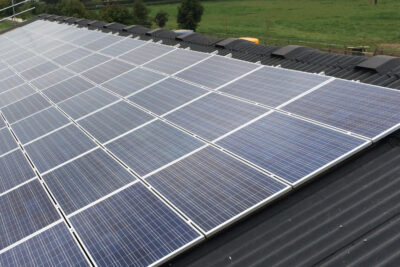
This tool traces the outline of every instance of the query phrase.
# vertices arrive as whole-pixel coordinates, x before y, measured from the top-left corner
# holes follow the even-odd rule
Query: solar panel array
[[[0,36],[0,249],[0,264],[9,265],[131,265],[136,266],[157,265],[201,241],[258,208],[287,193],[292,189],[399,128],[400,122],[400,93],[394,90],[312,74],[280,69],[161,44],[48,21],[39,20]]]

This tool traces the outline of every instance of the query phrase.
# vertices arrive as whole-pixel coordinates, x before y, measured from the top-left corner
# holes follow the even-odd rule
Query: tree
[[[109,22],[116,22],[128,25],[132,23],[132,15],[127,8],[122,7],[117,5],[108,5],[100,11],[100,19]]]
[[[58,15],[76,17],[81,18],[86,17],[87,14],[84,5],[78,0],[62,0],[61,2],[57,4],[57,13]]]
[[[154,21],[160,28],[164,27],[166,23],[168,20],[168,14],[164,11],[159,11],[156,15],[154,19]]]
[[[179,27],[186,29],[191,29],[195,30],[201,20],[201,19],[204,9],[199,0],[183,0],[181,4],[178,8],[178,13],[177,20]]]
[[[143,0],[135,0],[134,4],[133,5],[133,23],[139,25],[150,27],[151,26],[151,22],[149,18],[149,15],[150,11],[144,3]]]

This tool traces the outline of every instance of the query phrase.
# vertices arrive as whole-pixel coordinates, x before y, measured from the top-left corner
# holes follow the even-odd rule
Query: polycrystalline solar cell
[[[73,75],[72,73],[64,69],[60,68],[56,70],[36,79],[30,82],[38,89],[41,90],[45,89],[62,81],[72,77]]]
[[[14,187],[35,177],[35,174],[31,166],[28,162],[21,150],[17,150],[1,157],[0,158],[0,194]]]
[[[14,88],[24,83],[24,80],[17,75],[14,75],[0,81],[0,93],[1,93]]]
[[[73,40],[68,41],[74,44],[83,46],[86,44],[93,42],[93,41],[103,37],[105,33],[101,32],[86,30],[87,34],[84,35],[78,38],[76,38]]]
[[[206,147],[190,156],[150,176],[145,180],[149,183],[182,212],[198,225],[206,232],[210,232],[217,227],[222,225],[235,217],[272,197],[280,194],[287,190],[288,186],[266,175],[247,165],[212,147]]]
[[[96,83],[99,84],[103,83],[117,76],[134,68],[134,66],[130,64],[117,60],[112,60],[105,63],[95,67],[81,74]]]
[[[164,56],[149,63],[144,65],[146,67],[165,73],[169,74],[173,74],[186,68],[210,56],[209,54],[196,52],[182,49],[178,49]]]
[[[20,73],[24,71],[32,68],[36,66],[45,62],[46,61],[43,57],[39,56],[35,56],[28,59],[21,61],[17,63],[10,63],[16,71],[20,72]]]
[[[84,28],[80,28],[74,31],[68,32],[67,32],[61,36],[57,37],[60,39],[67,42],[71,42],[74,40],[81,38],[89,33],[89,30]]]
[[[93,85],[87,81],[83,79],[78,76],[75,76],[71,78],[61,82],[43,91],[44,94],[48,97],[54,102],[57,103],[65,100],[83,92],[84,92],[93,87]]]
[[[77,122],[83,127],[92,135],[98,140],[102,143],[106,142],[128,131],[137,127],[142,124],[147,122],[154,118],[154,117],[131,105],[123,101],[122,101],[95,113]]]
[[[34,51],[41,54],[49,50],[53,49],[62,45],[63,44],[61,41],[48,39],[47,39],[44,43],[42,38],[35,43],[35,45],[32,45],[32,43],[30,43],[29,47]]]
[[[33,140],[58,128],[71,122],[60,112],[54,107],[49,108],[44,110],[37,113],[36,114],[11,125],[12,128],[20,141],[24,144]]]
[[[161,115],[174,109],[208,92],[203,89],[180,81],[175,79],[169,78],[146,89],[131,96],[129,99],[139,105],[159,115]]]
[[[224,96],[212,93],[198,100],[167,115],[165,118],[196,134],[208,140],[213,140],[231,131],[245,123],[269,111],[268,110],[257,106]]]
[[[200,235],[144,186],[139,182],[124,190],[70,218],[71,222],[98,266],[124,265],[135,266],[147,266],[154,263],[190,243],[200,239]]]
[[[202,146],[202,142],[187,134],[161,121],[155,121],[124,136],[110,143],[106,146],[110,151],[131,168],[140,175],[145,175],[185,155]]]
[[[166,76],[156,73],[138,68],[122,75],[115,79],[113,79],[103,84],[103,86],[112,91],[122,96],[126,96],[144,88],[166,77]]]
[[[59,107],[70,116],[74,119],[77,119],[118,100],[118,97],[115,96],[99,88],[94,88],[65,101],[60,104],[59,103]]]
[[[15,102],[36,92],[32,87],[26,84],[21,85],[15,88],[4,92],[0,94],[0,108]]]
[[[102,50],[101,49],[101,53],[115,57],[119,56],[146,43],[145,41],[137,40],[130,38],[128,38],[118,43],[106,48]]]
[[[74,125],[70,125],[63,128],[28,145],[25,148],[38,170],[42,173],[61,164],[66,161],[71,159],[95,147],[97,145]]]
[[[36,55],[32,52],[28,51],[23,51],[25,52],[18,53],[17,55],[13,54],[13,56],[4,60],[6,63],[11,64],[16,64],[22,61],[26,60],[35,56]]]
[[[46,108],[51,105],[47,100],[40,95],[41,94],[36,93],[21,100],[11,104],[1,109],[3,113],[7,119],[10,124],[22,119],[30,115]]]
[[[18,245],[0,254],[0,266],[54,266],[64,264],[67,266],[89,266],[89,265],[74,238],[64,223],[62,221],[56,225]]]
[[[47,58],[52,59],[68,52],[76,48],[76,47],[70,44],[64,44],[64,45],[56,47],[50,50],[45,52],[46,53],[42,53],[43,56]]]
[[[109,34],[97,40],[85,45],[84,47],[91,50],[96,51],[103,49],[123,39],[123,37],[118,36]]]
[[[276,107],[282,104],[314,87],[328,80],[330,78],[317,75],[268,67],[264,67],[220,89],[220,91],[273,107]]]
[[[122,59],[133,63],[137,65],[141,65],[155,58],[175,49],[174,47],[152,43],[147,43],[147,44],[137,48],[132,51],[121,56],[119,57]]]
[[[365,144],[366,141],[312,123],[275,112],[261,119],[222,139],[217,144],[253,163],[281,177],[292,184],[300,183],[318,170]]]
[[[394,127],[400,125],[400,91],[341,80],[334,80],[334,81],[310,93],[287,105],[283,109],[293,113],[346,130],[371,138],[374,138]]]
[[[78,48],[64,54],[57,57],[52,60],[60,65],[64,66],[81,59],[82,58],[90,54],[90,53],[88,50],[80,48]]]
[[[123,166],[118,163],[105,152],[101,148],[94,151],[67,164],[43,176],[43,177],[57,201],[65,213],[69,214],[103,197],[137,179],[127,171]]]
[[[9,128],[3,127],[5,128],[0,129],[0,155],[1,155],[8,152],[13,149],[17,148],[18,146],[14,138],[8,129]]]
[[[0,115],[0,129],[6,126],[6,125],[2,117]]]
[[[226,58],[219,56],[214,56],[176,75],[183,79],[214,89],[215,89],[222,85],[235,79],[259,67],[259,65],[243,61]]]
[[[38,180],[36,179],[0,197],[0,212],[1,216],[0,225],[0,250],[31,234],[61,218]]]
[[[73,63],[67,66],[67,68],[77,73],[79,73],[83,72],[104,62],[110,59],[111,58],[98,54],[94,54],[80,60]]]
[[[0,80],[3,80],[11,76],[15,75],[15,73],[11,70],[9,68],[5,68],[5,69],[0,71]]]
[[[50,62],[46,62],[44,63],[39,65],[35,67],[25,71],[21,73],[21,76],[25,78],[25,79],[29,81],[39,77],[52,71],[57,69],[58,67],[58,66]]]

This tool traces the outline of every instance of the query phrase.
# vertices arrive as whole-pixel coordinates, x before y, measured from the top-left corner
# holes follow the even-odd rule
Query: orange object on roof
[[[258,38],[248,37],[242,37],[238,39],[242,39],[245,40],[252,42],[256,44],[259,44],[259,39]]]

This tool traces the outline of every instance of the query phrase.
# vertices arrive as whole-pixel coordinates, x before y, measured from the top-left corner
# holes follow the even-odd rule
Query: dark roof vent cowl
[[[365,60],[361,62],[357,65],[356,66],[357,69],[371,70],[381,74],[383,74],[387,73],[400,66],[400,58],[389,56],[381,55],[377,55],[379,56],[374,56]]]

